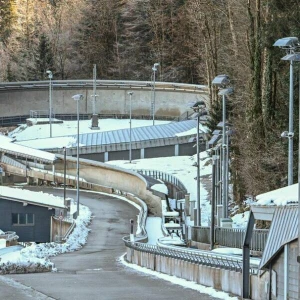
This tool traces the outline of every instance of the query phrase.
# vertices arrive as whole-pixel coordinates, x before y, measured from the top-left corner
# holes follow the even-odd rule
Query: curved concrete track
[[[200,300],[216,299],[209,296],[190,289],[185,288],[132,270],[121,265],[117,260],[125,251],[125,247],[121,238],[129,232],[129,218],[136,219],[137,210],[126,202],[108,196],[91,193],[81,192],[81,203],[89,206],[94,216],[90,226],[91,230],[87,243],[80,251],[61,255],[52,259],[58,269],[57,273],[48,273],[13,275],[0,276],[0,299],[13,300],[43,299],[80,300],[105,300],[126,299],[130,300],[145,299],[179,299]],[[66,196],[75,197],[75,191],[68,191]],[[53,190],[53,194],[63,194],[63,190]]]

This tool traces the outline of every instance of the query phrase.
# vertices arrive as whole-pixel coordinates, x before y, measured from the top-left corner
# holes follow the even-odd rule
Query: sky
[[[1,256],[0,266],[9,265],[13,263],[24,265],[33,266],[38,263],[43,265],[47,268],[53,267],[49,257],[63,253],[80,249],[86,242],[87,236],[89,231],[88,226],[91,216],[91,211],[86,207],[80,204],[80,216],[76,221],[77,224],[76,229],[69,237],[65,244],[59,244],[49,243],[36,245],[35,244],[22,250]],[[196,199],[196,182],[197,168],[195,167],[196,155],[193,156],[183,156],[163,158],[157,158],[133,160],[131,164],[129,161],[109,161],[108,164],[110,164],[133,170],[138,169],[145,169],[158,170],[171,174],[179,179],[185,186],[190,194],[191,199]],[[258,204],[263,205],[284,205],[298,201],[298,184],[257,196]],[[46,138],[49,133],[49,125],[36,125],[29,127],[22,125],[8,135],[18,141],[31,140],[31,142],[26,142],[28,147],[32,141],[32,148],[37,138]],[[162,219],[152,217],[147,219],[146,229],[148,233],[149,240],[148,244],[155,244],[159,238],[163,238],[163,234],[161,230],[161,225]],[[200,186],[201,214],[201,222],[204,227],[210,224],[210,205],[206,188],[201,181]],[[118,260],[124,265],[135,269],[141,272],[147,273],[186,287],[192,288],[193,283],[188,282],[173,276],[168,276],[139,267],[131,264],[127,264],[122,257]],[[52,131],[54,137],[64,134],[72,135],[77,133],[77,121],[69,121],[62,124],[53,124]],[[99,121],[100,130],[102,131],[126,128],[129,126],[129,120],[123,119],[114,119],[102,120]],[[200,177],[204,176],[211,179],[211,160],[206,151],[200,153]],[[217,292],[220,299],[237,299],[221,292],[195,284],[195,288],[200,289],[199,291],[213,296],[218,298]],[[233,226],[238,227],[245,227],[248,220],[248,211],[243,214],[239,214],[233,217]],[[36,197],[45,199],[42,201],[60,201],[52,195],[37,192],[38,195],[32,195],[32,200]],[[81,134],[82,133],[91,131],[90,127],[90,121],[80,121]],[[148,126],[151,121],[143,120],[132,120],[132,126]],[[222,253],[228,253],[241,254],[239,249],[232,249],[222,250]],[[1,187],[0,194],[10,195],[9,188]],[[165,185],[158,185],[153,188],[160,191],[165,191]],[[18,188],[10,188],[13,195],[18,197]],[[66,142],[66,138],[59,138],[57,143]],[[76,210],[76,205],[71,201],[71,210]],[[56,147],[56,137],[52,140],[52,146]],[[170,243],[177,237],[169,237]],[[0,142],[4,141],[3,135]],[[24,191],[19,191],[24,196]],[[9,142],[6,137],[5,143]],[[158,122],[156,120],[156,124],[163,124]],[[48,153],[44,155],[48,158]],[[187,134],[191,134],[190,130]],[[39,154],[43,155],[43,151]]]

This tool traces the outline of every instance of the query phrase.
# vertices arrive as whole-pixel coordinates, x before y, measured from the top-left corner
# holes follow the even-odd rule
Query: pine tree
[[[36,62],[36,73],[39,74],[38,79],[44,79],[47,70],[51,70],[54,74],[54,67],[53,54],[50,46],[49,41],[45,34],[41,34],[40,38],[38,39],[40,40],[37,53]]]
[[[12,32],[13,28],[13,24],[15,20],[16,16],[16,4],[14,0],[0,0],[0,41],[1,41],[5,44],[7,44],[9,38]]]

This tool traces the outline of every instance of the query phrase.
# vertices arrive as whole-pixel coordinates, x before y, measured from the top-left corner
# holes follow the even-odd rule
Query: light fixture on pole
[[[77,166],[76,164],[77,182],[76,187],[77,189],[76,194],[77,208],[76,219],[79,215],[79,101],[83,99],[83,95],[81,94],[77,94],[73,96],[71,98],[77,102]]]
[[[155,79],[157,68],[160,64],[158,63],[154,63],[153,68],[152,66],[153,74],[153,94],[152,107],[152,111],[153,125],[155,125],[155,99],[156,95],[155,92],[156,94],[155,87]]]
[[[52,138],[52,80],[53,76],[52,71],[48,70],[45,72],[48,74],[49,82],[49,116],[50,132],[50,138]]]
[[[300,46],[298,38],[294,37],[288,37],[282,38],[278,40],[272,45],[278,47],[287,51],[287,55],[280,59],[290,61],[290,71],[289,94],[289,130],[287,134],[282,133],[282,137],[288,137],[289,144],[288,149],[288,185],[293,185],[293,139],[294,135],[293,128],[293,96],[294,98],[293,89],[293,61],[300,61],[300,53],[295,53],[295,51],[298,47],[300,50]]]
[[[227,147],[226,140],[226,95],[229,95],[233,93],[233,88],[226,88],[230,81],[228,76],[226,75],[217,75],[212,82],[212,84],[217,86],[221,88],[221,89],[218,94],[222,96],[222,151],[222,163],[223,161],[222,168],[222,192],[223,218],[227,218],[228,216],[228,195],[227,178],[226,169],[228,172],[228,169],[226,165],[226,159],[227,155],[226,154],[228,146]]]
[[[130,99],[130,116],[129,114],[130,119],[129,124],[130,122],[129,137],[130,142],[129,145],[129,161],[131,164],[132,158],[132,98],[133,92],[131,91],[129,92],[128,92]]]
[[[200,138],[199,134],[200,128],[199,129],[200,123],[200,117],[202,114],[205,107],[206,106],[204,101],[198,101],[191,107],[197,115],[197,133],[196,138],[197,156],[196,160],[197,166],[197,178],[196,176],[197,182],[197,189],[196,208],[197,217],[196,220],[196,226],[201,226],[201,212],[200,185],[200,144],[199,146]]]

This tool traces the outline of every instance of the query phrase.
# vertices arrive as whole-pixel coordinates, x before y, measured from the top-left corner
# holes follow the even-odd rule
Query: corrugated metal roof
[[[276,208],[272,222],[264,252],[260,264],[259,269],[263,268],[268,265],[275,256],[282,248],[286,244],[298,238],[298,205],[287,205],[289,206],[276,207]]]
[[[136,128],[132,128],[131,133],[131,142],[139,142],[147,140],[153,140],[174,137],[176,137],[175,134],[187,131],[191,129],[196,127],[198,121],[194,120],[186,120],[188,121],[175,122],[161,125],[140,127]],[[79,135],[79,144],[87,146],[126,143],[130,142],[130,128],[112,131],[89,133]],[[73,138],[77,140],[77,135],[72,135]]]

